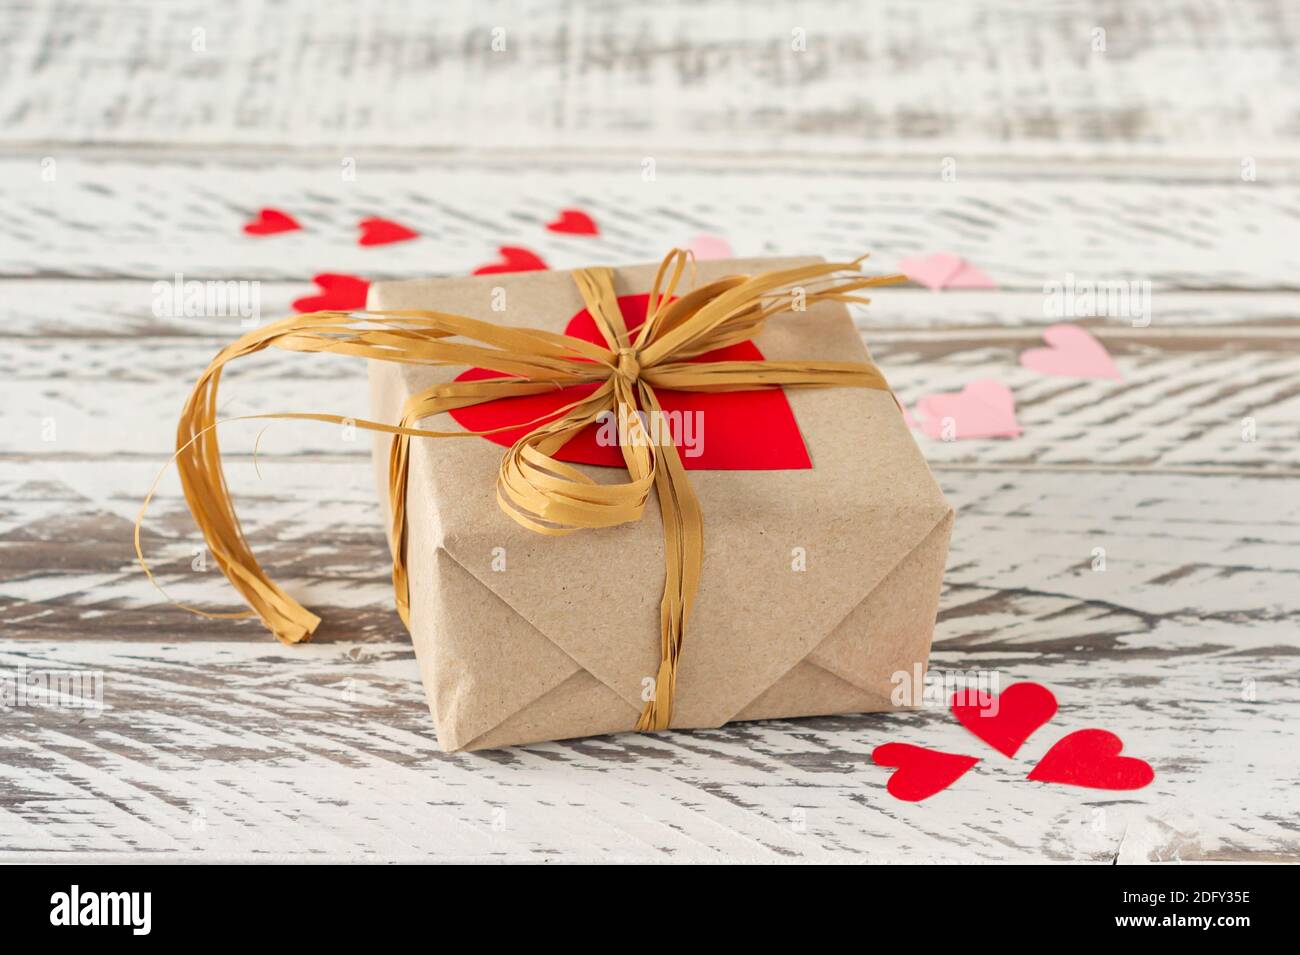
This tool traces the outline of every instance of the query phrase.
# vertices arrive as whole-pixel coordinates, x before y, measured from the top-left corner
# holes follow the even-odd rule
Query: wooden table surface
[[[810,4],[794,16],[779,2],[629,4],[241,4],[10,0],[0,51],[0,680],[39,670],[102,675],[103,712],[14,704],[0,711],[0,859],[190,860],[1097,861],[1289,860],[1300,858],[1300,481],[1300,8],[1286,0],[1125,2]],[[273,576],[326,618],[313,644],[285,649],[255,623],[198,620],[163,602],[135,566],[130,532],[148,483],[168,455],[181,402],[208,358],[240,332],[236,317],[157,317],[154,283],[183,279],[257,281],[265,319],[283,314],[320,271],[384,278],[465,273],[506,243],[532,247],[556,267],[651,260],[702,232],[726,237],[739,255],[872,252],[876,268],[947,248],[994,276],[998,291],[885,290],[857,317],[903,402],[993,376],[1014,390],[1023,438],[919,443],[958,513],[936,633],[933,666],[1048,684],[1062,710],[1013,760],[985,752],[944,710],[755,723],[653,737],[631,734],[450,756],[437,750],[410,646],[393,608],[367,443],[325,426],[277,424],[263,437],[258,478],[249,455],[257,429],[233,425],[223,435],[231,486],[256,551]],[[1069,276],[1152,283],[1152,322],[1082,319],[1116,359],[1123,381],[1046,378],[1017,364],[1047,324],[1043,285]],[[223,414],[302,409],[366,415],[365,371],[359,362],[266,353],[230,374]],[[1109,728],[1156,769],[1151,787],[1118,793],[1025,782],[1025,772],[1068,729]],[[216,569],[193,569],[199,539],[171,474],[146,522],[145,544],[173,596],[227,610],[232,594]],[[919,805],[892,799],[870,752],[890,740],[987,757],[951,789]],[[383,214],[420,230],[420,240],[369,249],[355,244],[357,219]],[[261,205],[292,211],[303,232],[249,239],[240,226]],[[601,237],[557,236],[542,225],[570,205],[592,212]]]

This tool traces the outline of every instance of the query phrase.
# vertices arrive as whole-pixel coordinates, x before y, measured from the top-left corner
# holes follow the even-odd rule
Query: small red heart
[[[485,264],[475,268],[471,274],[477,275],[507,273],[549,269],[547,263],[534,253],[527,249],[520,247],[503,246],[498,248],[498,253],[501,257],[499,261]]]
[[[1154,780],[1154,770],[1145,760],[1119,755],[1123,748],[1123,741],[1117,736],[1102,729],[1083,729],[1070,734],[1055,743],[1028,775],[1030,780],[1109,790],[1131,790],[1144,787]]]
[[[344,274],[323,273],[314,276],[313,281],[322,290],[322,294],[302,297],[295,300],[292,304],[296,312],[310,312],[326,310],[348,311],[365,308],[369,281],[353,276]]]
[[[361,231],[358,241],[361,246],[384,245],[413,239],[418,237],[419,233],[391,220],[375,217],[362,219],[358,224]]]
[[[598,235],[599,231],[595,222],[590,216],[580,210],[574,209],[566,209],[561,211],[559,217],[545,226],[551,232],[585,235]]]
[[[999,695],[992,696],[981,691],[958,691],[952,698],[951,711],[959,722],[983,741],[1008,757],[1012,757],[1035,730],[1052,718],[1058,707],[1056,697],[1045,687],[1035,683],[1025,682],[1011,685]],[[967,699],[974,697],[975,703],[962,702],[963,696]]]
[[[683,466],[689,470],[786,470],[811,468],[811,460],[783,390],[708,393],[661,390],[656,392],[668,422],[679,421],[678,430],[672,433],[680,449]],[[467,430],[482,431],[556,417],[560,408],[595,391],[596,385],[580,385],[538,395],[505,399],[453,410],[450,415]],[[599,442],[600,427],[593,424],[582,430],[554,455],[558,460],[621,468],[626,465],[618,444]],[[743,342],[698,356],[695,361],[762,361],[764,356],[752,342]],[[619,296],[618,302],[629,330],[635,330],[644,322],[649,295]],[[575,314],[566,327],[566,334],[594,343],[605,344],[589,312],[585,309]],[[536,424],[483,436],[504,447],[510,447]],[[496,372],[476,367],[461,374],[456,380],[477,380],[501,376]],[[685,431],[688,420],[694,431]]]
[[[897,768],[887,782],[887,792],[903,801],[918,802],[947,788],[978,762],[978,758],[942,752],[904,743],[887,743],[875,748],[871,757],[877,765]]]
[[[300,225],[292,216],[272,208],[264,208],[259,211],[258,216],[243,225],[243,231],[250,235],[269,235],[302,229]]]

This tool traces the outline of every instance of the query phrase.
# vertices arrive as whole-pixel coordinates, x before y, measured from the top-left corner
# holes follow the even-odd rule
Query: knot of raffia
[[[634,348],[620,348],[617,354],[617,361],[616,372],[630,385],[635,385],[641,369],[638,358],[638,351]]]
[[[632,335],[623,320],[609,268],[581,269],[571,274],[606,345],[535,329],[508,327],[453,314],[426,310],[351,312],[328,311],[294,316],[250,332],[221,351],[198,380],[180,417],[175,458],[188,504],[219,567],[269,629],[285,644],[308,639],[320,620],[268,578],[247,545],[222,475],[216,416],[218,382],[225,363],[272,346],[290,351],[339,353],[368,359],[434,366],[476,366],[496,370],[497,378],[439,383],[408,399],[398,425],[315,413],[264,414],[247,418],[323,420],[391,434],[389,477],[393,576],[398,612],[409,627],[409,584],[404,553],[409,447],[412,438],[475,438],[519,425],[482,432],[429,430],[418,426],[423,420],[458,408],[578,385],[597,385],[591,393],[525,425],[531,429],[505,453],[497,477],[497,500],[504,513],[527,529],[549,536],[640,520],[653,486],[663,518],[665,579],[661,603],[660,658],[652,695],[635,726],[643,730],[669,727],[683,635],[699,585],[703,552],[703,523],[698,500],[666,428],[619,439],[628,481],[602,484],[554,456],[571,438],[613,409],[639,429],[638,409],[661,416],[656,388],[704,392],[844,386],[889,390],[874,364],[825,361],[703,361],[699,356],[756,337],[769,316],[807,308],[820,301],[867,302],[855,291],[905,280],[903,276],[863,277],[859,271],[862,259],[724,277],[673,298],[691,257],[675,249],[664,258],[652,283],[645,321]],[[140,528],[152,487],[135,528],[137,556],[152,580],[140,546]],[[250,612],[217,614],[186,607],[208,617],[248,616]]]

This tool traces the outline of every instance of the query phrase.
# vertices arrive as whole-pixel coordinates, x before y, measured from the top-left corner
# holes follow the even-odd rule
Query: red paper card
[[[668,420],[684,422],[672,432],[686,470],[778,470],[811,468],[811,461],[784,392],[780,389],[722,393],[697,393],[662,389],[655,391]],[[581,385],[546,394],[499,400],[450,412],[453,418],[468,430],[483,431],[516,423],[523,425],[538,418],[554,419],[560,408],[594,391],[597,385]],[[623,454],[617,445],[597,443],[598,427],[592,424],[579,433],[554,456],[563,461],[624,468]],[[754,343],[744,342],[701,355],[692,361],[764,360]],[[649,295],[620,296],[618,302],[629,330],[635,330],[644,322]],[[586,308],[571,318],[565,333],[597,344],[606,345]],[[508,448],[537,425],[531,424],[484,437]],[[457,376],[458,381],[501,377],[499,372],[476,367]],[[694,424],[685,423],[689,413]]]

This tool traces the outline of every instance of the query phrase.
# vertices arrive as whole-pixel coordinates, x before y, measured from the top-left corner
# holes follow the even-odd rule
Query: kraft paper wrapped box
[[[862,388],[785,389],[811,467],[770,470],[689,470],[703,512],[704,554],[699,594],[683,639],[671,728],[716,727],[731,721],[889,710],[898,674],[912,675],[928,656],[953,516],[889,392]],[[504,448],[482,436],[455,440],[411,440],[406,504],[411,632],[440,745],[446,750],[478,749],[631,730],[660,661],[660,600],[665,577],[663,525],[653,496],[641,521],[553,538],[532,533],[501,513],[493,490]],[[467,278],[382,282],[370,287],[368,309],[437,309],[497,323],[561,332],[585,305],[568,271],[535,271]],[[869,355],[842,302],[821,301],[801,312],[771,317],[754,342],[765,359],[867,360]],[[378,421],[397,421],[408,396],[457,376],[457,370],[370,361],[372,411]],[[731,275],[807,264],[816,258],[701,261],[696,284]],[[616,268],[613,286],[620,297],[647,293],[655,266]],[[388,495],[388,435],[375,438],[375,465],[380,495]],[[578,464],[579,469],[602,484],[628,479],[620,469]],[[763,441],[762,422],[743,423],[753,441]],[[424,426],[455,429],[450,415]]]

